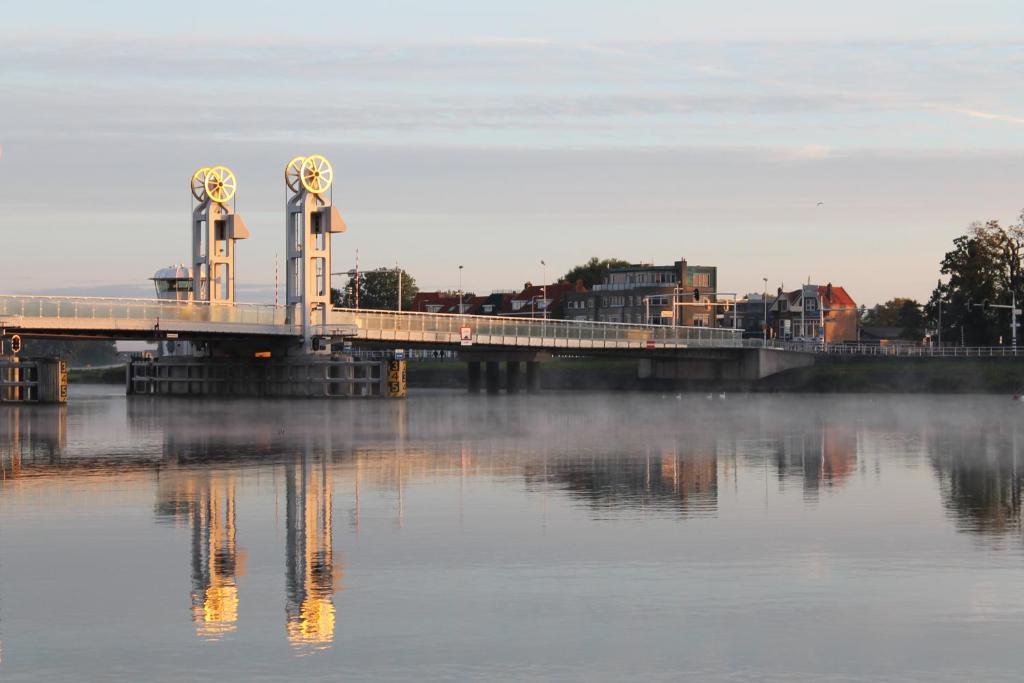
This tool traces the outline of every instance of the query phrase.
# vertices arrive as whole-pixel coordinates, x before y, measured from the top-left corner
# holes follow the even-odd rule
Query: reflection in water
[[[931,462],[938,478],[946,508],[956,521],[959,529],[987,537],[1018,533],[1021,528],[1021,504],[1022,474],[1020,468],[1018,449],[1018,431],[1015,423],[1011,424],[1008,434],[1005,422],[993,420],[978,431],[950,429],[935,433],[931,446]]]
[[[34,464],[59,465],[61,453],[66,445],[67,415],[66,406],[28,406],[4,404],[0,408],[0,486],[5,481],[17,478],[21,473],[23,462]]]
[[[821,487],[831,488],[841,486],[857,468],[857,430],[855,424],[839,423],[833,418],[818,424],[812,422],[796,433],[789,432],[777,435],[775,459],[777,474],[779,481],[797,480],[801,482],[806,500],[813,500],[818,497]]]
[[[688,515],[710,515],[716,512],[718,488],[718,461],[712,444],[699,447],[676,444],[657,453],[645,453],[643,457],[627,456],[616,458],[560,458],[553,461],[530,462],[523,465],[526,483],[534,489],[539,482],[560,484],[562,489],[571,495],[585,499],[595,509],[631,508],[645,510],[661,507]]]
[[[289,641],[298,648],[318,649],[333,642],[336,616],[332,595],[342,587],[336,585],[342,573],[341,564],[335,564],[333,549],[333,487],[330,469],[326,457],[314,457],[308,448],[302,456],[294,456],[285,465],[286,519],[286,627]]]
[[[354,529],[339,528],[339,545],[349,532],[380,534],[383,515],[390,531],[408,534],[424,510],[424,490],[469,529],[481,496],[508,490],[571,501],[571,515],[602,524],[617,514],[657,517],[696,527],[735,517],[751,495],[774,486],[802,511],[818,509],[863,485],[869,462],[906,470],[926,479],[957,528],[983,539],[1019,538],[1022,527],[1017,415],[998,410],[956,412],[949,402],[916,399],[919,407],[898,412],[862,399],[740,398],[711,407],[702,399],[660,402],[650,397],[633,398],[639,406],[545,398],[472,401],[446,395],[443,400],[413,398],[406,402],[331,403],[135,400],[128,402],[125,442],[116,447],[96,446],[74,431],[69,447],[67,409],[38,406],[0,406],[0,505],[34,482],[41,490],[59,477],[76,477],[81,485],[107,486],[137,475],[137,486],[154,486],[156,520],[189,530],[191,619],[197,636],[210,641],[238,635],[240,619],[257,610],[239,604],[239,582],[254,581],[255,569],[245,578],[246,553],[238,544],[239,528],[255,562],[260,519],[249,506],[247,472],[269,473],[281,497],[274,503],[283,512],[285,636],[298,654],[328,649],[338,636],[336,593],[342,590],[343,562],[334,554],[334,497],[350,513]],[[274,590],[280,590],[280,536],[272,538]],[[361,495],[379,505],[361,526]],[[274,599],[274,638],[281,639],[279,597]],[[945,530],[949,525],[937,505],[932,512]],[[351,546],[347,559],[358,567],[357,546]],[[474,479],[489,486],[471,490]]]
[[[235,484],[233,475],[214,472],[170,469],[161,471],[157,488],[157,516],[178,521],[187,519],[191,532],[191,611],[197,634],[205,639],[216,640],[236,629],[238,618],[238,577],[243,576],[246,554],[237,547]]]

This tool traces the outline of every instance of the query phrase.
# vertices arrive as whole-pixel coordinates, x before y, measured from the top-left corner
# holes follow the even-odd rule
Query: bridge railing
[[[213,304],[206,302],[168,301],[152,299],[44,296],[0,295],[0,318],[87,319],[120,320],[157,320],[241,324],[284,325],[289,323],[287,307],[259,304]]]
[[[361,337],[443,343],[458,342],[462,328],[469,328],[474,343],[525,346],[615,346],[619,347],[742,346],[742,331],[730,328],[681,327],[502,316],[485,316],[334,308],[331,322],[355,324]]]
[[[833,343],[781,342],[776,340],[768,342],[770,348],[840,356],[862,356],[910,358],[933,357],[951,358],[986,357],[1007,357],[1024,356],[1024,346],[1015,349],[1011,346],[970,346],[898,344],[886,345],[846,343]]]

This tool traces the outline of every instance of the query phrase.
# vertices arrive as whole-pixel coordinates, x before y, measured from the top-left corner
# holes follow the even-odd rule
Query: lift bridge
[[[454,349],[468,362],[470,390],[479,389],[484,366],[488,390],[497,389],[498,363],[507,363],[508,390],[517,390],[519,363],[526,363],[527,388],[537,386],[537,363],[551,356],[604,354],[635,357],[648,361],[647,371],[654,373],[654,362],[689,363],[688,374],[756,379],[807,360],[781,358],[801,355],[745,345],[740,329],[646,325],[339,308],[332,305],[330,287],[332,236],[348,229],[331,199],[333,168],[322,155],[290,159],[285,168],[286,296],[284,306],[235,302],[235,271],[238,243],[250,234],[234,203],[237,180],[225,166],[203,167],[192,175],[192,264],[156,277],[158,299],[0,295],[0,335],[152,340],[160,342],[160,356],[128,366],[128,393],[315,396],[405,396],[405,362],[363,361],[337,353],[339,342],[366,347]],[[0,371],[0,398],[25,384],[7,356]]]

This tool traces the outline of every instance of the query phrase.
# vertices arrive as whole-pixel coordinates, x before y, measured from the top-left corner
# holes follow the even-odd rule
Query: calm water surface
[[[460,393],[419,393],[401,401],[306,402],[129,400],[112,389],[77,388],[67,408],[0,406],[0,679],[68,681],[506,679],[762,681],[1020,680],[1024,673],[1024,563],[1021,500],[1024,407],[1004,397],[677,396],[573,394],[472,398]]]

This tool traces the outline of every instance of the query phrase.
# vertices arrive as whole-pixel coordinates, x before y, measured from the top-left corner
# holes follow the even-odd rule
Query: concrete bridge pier
[[[526,375],[527,393],[539,393],[541,388],[540,381],[540,363],[537,361],[528,361],[526,364]]]
[[[479,393],[484,386],[488,394],[496,394],[501,391],[504,378],[504,388],[510,395],[522,391],[524,384],[527,391],[533,393],[540,391],[540,363],[551,357],[550,353],[542,351],[531,351],[512,349],[485,351],[468,349],[460,352],[459,359],[467,363],[468,379],[468,388],[470,393]],[[524,363],[526,367],[524,383],[523,368]],[[501,372],[501,364],[505,365],[504,373]]]
[[[520,390],[520,361],[516,360],[511,360],[506,362],[506,389],[508,394],[517,394]]]
[[[500,365],[499,361],[485,361],[486,383],[486,390],[488,394],[496,394],[500,392]]]
[[[482,378],[482,370],[480,361],[471,361],[467,363],[468,379],[468,391],[472,394],[479,394],[481,390]]]

